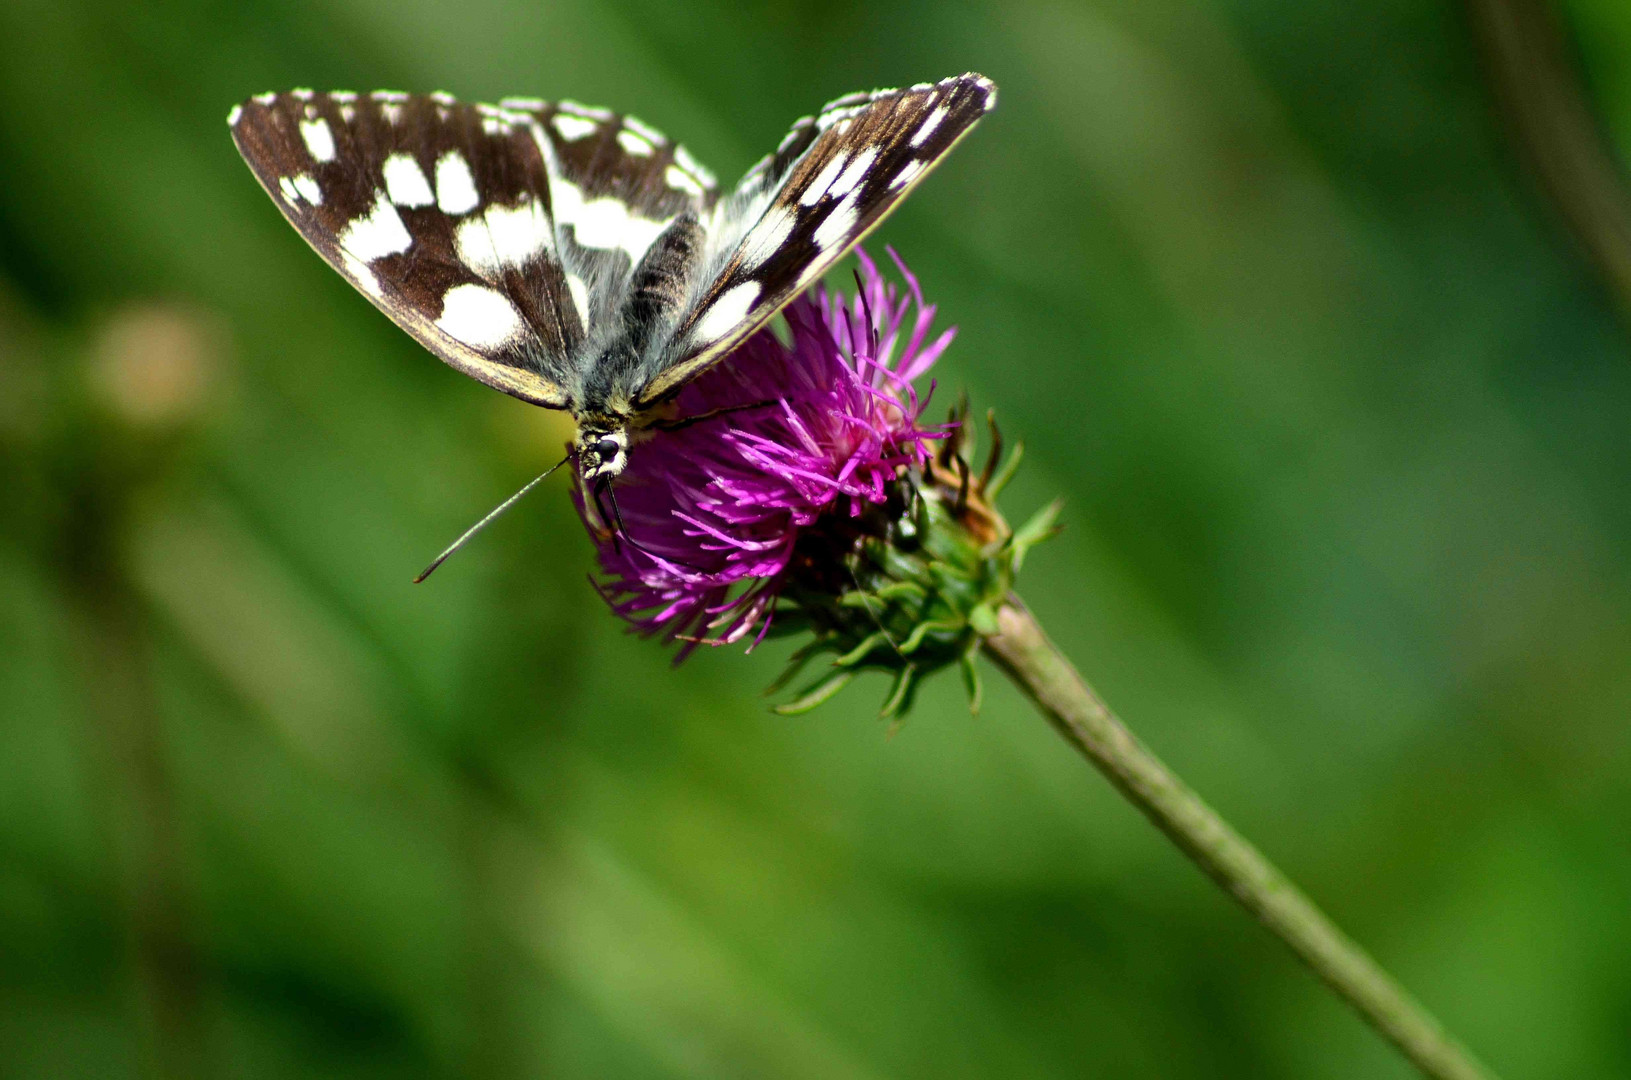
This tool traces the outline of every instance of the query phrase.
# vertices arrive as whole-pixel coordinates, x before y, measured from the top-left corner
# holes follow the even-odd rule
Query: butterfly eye
[[[594,448],[597,455],[602,461],[608,461],[614,459],[620,451],[620,443],[610,438],[603,438],[597,442]]]

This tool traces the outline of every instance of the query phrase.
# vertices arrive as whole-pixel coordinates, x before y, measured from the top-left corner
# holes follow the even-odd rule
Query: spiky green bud
[[[922,469],[902,470],[886,499],[853,518],[837,516],[800,539],[778,609],[773,634],[810,633],[813,638],[796,651],[772,692],[786,685],[816,657],[828,656],[830,669],[776,711],[786,714],[803,713],[828,700],[864,670],[886,671],[894,678],[881,715],[898,720],[907,713],[924,678],[954,664],[963,672],[972,711],[979,708],[981,691],[975,656],[982,638],[995,632],[995,612],[1009,594],[1029,549],[1057,531],[1058,502],[1046,506],[1016,531],[996,509],[995,500],[1016,471],[1024,449],[1018,445],[1004,459],[999,429],[988,419],[992,438],[983,469],[976,475],[965,405],[952,415],[955,424],[937,456]]]

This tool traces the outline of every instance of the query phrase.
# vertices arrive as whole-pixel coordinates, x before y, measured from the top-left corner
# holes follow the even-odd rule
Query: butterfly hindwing
[[[529,98],[505,98],[503,107],[527,114],[536,122],[550,174],[560,258],[573,294],[583,300],[589,325],[599,325],[611,318],[624,295],[628,277],[657,237],[680,215],[691,212],[700,219],[710,215],[717,200],[717,180],[687,150],[634,117],[565,100],[553,103]]]
[[[509,394],[549,407],[566,407],[572,370],[568,359],[585,332],[556,253],[548,168],[530,117],[513,110],[457,103],[445,95],[311,93],[264,94],[245,102],[229,117],[234,139],[253,172],[291,223],[323,257],[383,311],[446,363]]]
[[[815,282],[880,222],[996,102],[996,89],[989,79],[972,74],[903,89],[852,95],[829,103],[817,118],[798,121],[777,151],[750,170],[718,215],[710,254],[708,284],[672,337],[669,351],[641,373],[642,383],[631,395],[637,408],[649,408],[737,346],[803,290]]]

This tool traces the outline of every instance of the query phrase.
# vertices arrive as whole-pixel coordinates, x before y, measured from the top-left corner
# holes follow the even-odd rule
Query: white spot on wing
[[[404,102],[408,100],[409,96],[406,92],[389,90],[376,90],[370,94],[370,97],[376,101],[385,102]]]
[[[523,113],[489,105],[477,105],[476,107],[483,117],[482,128],[486,134],[495,136],[506,135],[514,128],[531,122],[531,118]]]
[[[775,207],[770,209],[744,240],[742,248],[742,269],[751,271],[761,265],[785,244],[796,223],[797,214],[788,207]]]
[[[984,111],[989,111],[996,106],[998,92],[996,86],[990,79],[983,76],[975,76],[974,81],[975,85],[988,93],[984,105]]]
[[[313,205],[322,205],[322,190],[310,174],[301,173],[294,176],[281,176],[278,181],[280,193],[287,202],[294,203],[302,200]]]
[[[712,188],[717,184],[717,180],[713,173],[696,160],[692,154],[682,145],[676,145],[673,152],[675,162],[683,169],[694,177],[707,188]]]
[[[533,111],[544,109],[546,103],[541,99],[533,97],[508,97],[501,99],[500,105],[509,108]]]
[[[815,244],[824,252],[829,251],[843,243],[853,232],[859,216],[857,205],[858,192],[852,192],[833,208],[827,217],[815,231],[812,238]]]
[[[385,192],[378,192],[372,208],[367,215],[353,219],[339,235],[339,245],[357,259],[368,262],[406,251],[412,244],[412,238]]]
[[[914,159],[904,164],[890,184],[891,189],[904,187],[911,183],[925,168],[924,161]]]
[[[677,165],[671,164],[665,169],[665,181],[670,188],[688,193],[695,196],[701,196],[705,189],[697,180]]]
[[[563,111],[602,121],[608,121],[614,117],[614,113],[609,109],[588,106],[571,99],[562,99],[557,104],[557,108]]]
[[[589,324],[589,306],[587,290],[584,282],[581,277],[575,274],[566,274],[565,279],[569,294],[578,314],[580,326],[587,330]]]
[[[666,141],[665,137],[655,129],[633,116],[626,115],[623,120],[623,127],[653,143],[661,143]]]
[[[477,206],[480,200],[471,171],[462,154],[456,150],[449,150],[437,160],[435,170],[437,205],[444,213],[459,215],[467,213]]]
[[[617,140],[626,152],[633,156],[644,157],[651,156],[655,149],[653,143],[642,135],[630,130],[623,130],[618,133]]]
[[[565,113],[558,113],[553,119],[553,125],[562,138],[568,141],[575,141],[593,133],[597,130],[599,125],[596,121],[578,116]]]
[[[395,102],[385,102],[380,105],[380,112],[383,118],[390,124],[394,126],[400,122],[403,115],[403,106]]]
[[[721,295],[709,308],[698,323],[694,332],[694,339],[700,343],[712,342],[724,337],[743,322],[761,291],[761,285],[755,281],[747,281],[734,286]]]
[[[315,178],[308,174],[302,173],[293,178],[293,186],[306,201],[315,206],[320,206],[324,202],[321,189]]]
[[[254,96],[253,100],[264,106],[271,106],[275,101],[277,95],[273,92],[268,92]]]
[[[500,347],[518,334],[522,326],[519,312],[504,295],[488,287],[474,284],[463,284],[450,289],[444,296],[442,313],[435,321],[436,326],[455,339],[474,348],[489,349]]]
[[[229,126],[235,126],[241,117],[242,113],[242,105],[234,105],[229,113],[228,118]]]
[[[935,107],[922,122],[915,133],[909,141],[909,145],[913,147],[922,146],[933,133],[944,119],[948,111],[944,105]]]
[[[585,201],[580,188],[556,176],[551,183],[551,197],[557,226],[573,226],[575,240],[581,246],[605,250],[623,250],[636,265],[655,239],[668,226],[669,220],[653,221],[632,215],[626,203],[617,198],[607,197]]]
[[[878,155],[878,147],[869,146],[855,157],[831,185],[827,192],[827,196],[835,198],[848,194],[865,176]]]
[[[817,128],[823,131],[838,124],[840,132],[845,130],[854,117],[863,110],[866,106],[857,106],[824,112],[815,121]]]
[[[346,273],[357,286],[369,294],[378,297],[383,295],[383,290],[377,277],[365,263],[350,253],[342,250],[341,257]]]
[[[776,152],[781,153],[790,148],[803,132],[814,120],[807,116],[796,122],[779,143]]]
[[[412,207],[424,207],[436,202],[435,196],[423,172],[412,154],[398,152],[387,156],[382,169],[388,194],[392,202],[399,206]]]
[[[819,201],[843,169],[847,159],[847,154],[840,152],[832,158],[810,183],[800,197],[801,205],[812,206]]]
[[[290,91],[291,96],[302,101],[310,101],[314,96],[314,91],[309,88],[297,88]]]
[[[853,106],[867,101],[872,96],[868,92],[856,91],[831,100],[824,105],[822,110],[824,113]]]
[[[335,103],[350,103],[355,101],[358,95],[353,91],[338,90],[330,92],[329,96]]]
[[[539,254],[551,250],[553,243],[551,224],[540,203],[530,198],[515,207],[491,206],[479,217],[470,218],[458,226],[455,233],[456,248],[460,259],[481,276],[495,279],[505,268],[519,268]]]
[[[337,153],[332,132],[326,120],[320,117],[313,120],[302,120],[299,125],[301,134],[307,148],[314,160],[321,163],[332,161]]]

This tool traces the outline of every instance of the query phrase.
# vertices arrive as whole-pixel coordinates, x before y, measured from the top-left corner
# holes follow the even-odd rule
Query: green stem
[[[1240,836],[1176,776],[1122,724],[1053,645],[1016,597],[998,612],[998,631],[983,642],[986,652],[1045,713],[1056,728],[1126,796],[1216,882],[1295,952],[1309,967],[1424,1073],[1439,1080],[1493,1080],[1493,1076],[1387,973],[1245,839]]]

